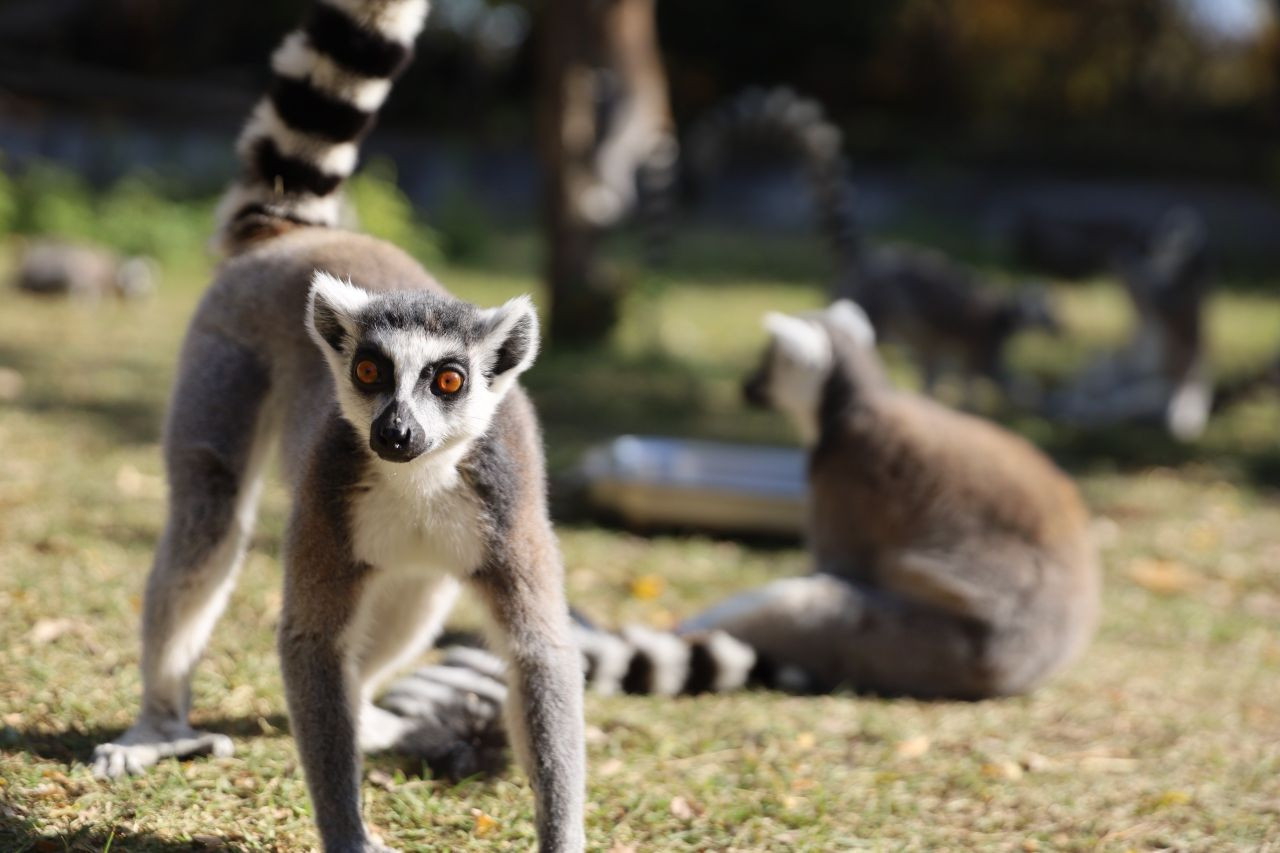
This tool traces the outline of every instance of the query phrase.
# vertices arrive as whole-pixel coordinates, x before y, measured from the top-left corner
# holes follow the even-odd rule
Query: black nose
[[[412,430],[398,418],[382,425],[378,432],[379,439],[386,447],[394,449],[400,449],[408,445],[412,438]]]
[[[408,410],[399,406],[392,406],[387,409],[372,423],[369,436],[369,442],[372,450],[384,460],[396,462],[405,462],[415,458],[426,450],[428,443],[421,428]]]

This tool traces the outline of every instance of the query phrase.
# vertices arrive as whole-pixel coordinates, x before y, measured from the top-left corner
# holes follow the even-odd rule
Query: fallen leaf
[[[989,778],[1015,781],[1021,778],[1023,774],[1023,768],[1015,762],[1007,761],[988,762],[981,767],[982,774]]]
[[[499,824],[497,820],[482,811],[478,809],[472,809],[471,812],[474,820],[473,833],[476,837],[485,837],[489,835],[498,828]]]
[[[657,574],[646,574],[633,579],[630,584],[630,593],[633,598],[646,601],[657,599],[665,591],[665,579]]]
[[[80,633],[84,628],[72,619],[64,618],[56,619],[42,619],[36,622],[29,634],[29,639],[35,646],[42,646],[50,644],[68,633]]]
[[[26,790],[25,794],[30,797],[40,799],[65,799],[67,795],[66,790],[60,785],[51,782],[47,782]]]
[[[1201,582],[1201,577],[1181,563],[1173,560],[1151,559],[1140,559],[1130,565],[1128,574],[1132,580],[1147,591],[1160,595],[1170,596],[1185,593],[1197,586]]]
[[[367,780],[370,784],[388,791],[394,791],[397,787],[392,776],[385,771],[378,769],[373,769],[367,775]]]
[[[1103,755],[1091,755],[1083,757],[1080,761],[1080,767],[1085,770],[1099,772],[1124,773],[1131,772],[1137,769],[1138,762],[1136,759]]]
[[[897,743],[895,751],[898,756],[904,758],[915,758],[924,755],[931,748],[931,742],[929,737],[925,735],[918,735],[903,740]]]
[[[1146,798],[1143,803],[1141,811],[1148,813],[1187,804],[1191,801],[1191,795],[1183,790],[1170,789]]]
[[[683,820],[691,820],[695,815],[695,809],[685,797],[677,796],[671,800],[669,808],[672,815],[678,819]]]
[[[805,750],[812,749],[816,743],[816,738],[814,734],[806,731],[798,734],[795,739],[795,744],[798,749]]]

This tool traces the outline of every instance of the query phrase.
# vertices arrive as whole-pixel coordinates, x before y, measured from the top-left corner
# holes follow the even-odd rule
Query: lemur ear
[[[801,364],[818,369],[823,369],[829,366],[831,359],[831,341],[826,331],[817,324],[808,320],[776,312],[770,312],[764,316],[764,328],[769,332],[778,348],[791,359]]]
[[[318,269],[313,275],[306,315],[307,328],[314,340],[323,347],[327,347],[342,353],[345,342],[355,337],[357,314],[367,305],[371,298],[366,291]]]
[[[481,328],[484,349],[488,352],[485,372],[494,377],[509,377],[513,379],[530,367],[537,356],[539,344],[539,327],[536,311],[529,296],[521,295],[496,308],[485,309],[482,313]]]
[[[868,348],[874,346],[876,339],[875,331],[865,311],[853,301],[846,299],[840,299],[830,305],[826,312],[829,320],[851,338],[858,346]]]

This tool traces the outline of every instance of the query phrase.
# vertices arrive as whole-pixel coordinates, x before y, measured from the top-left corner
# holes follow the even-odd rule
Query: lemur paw
[[[113,779],[125,775],[140,774],[163,758],[208,755],[227,757],[234,753],[234,744],[227,735],[196,730],[184,722],[172,720],[161,721],[141,720],[114,741],[99,745],[95,749],[92,766],[93,775],[100,779]]]

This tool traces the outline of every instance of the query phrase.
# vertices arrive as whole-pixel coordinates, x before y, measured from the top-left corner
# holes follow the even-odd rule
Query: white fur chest
[[[475,570],[483,559],[485,546],[481,506],[472,491],[458,473],[455,464],[431,464],[431,460],[424,460],[425,464],[377,464],[366,482],[369,488],[355,499],[351,518],[354,556],[376,568],[394,572],[463,575]]]

